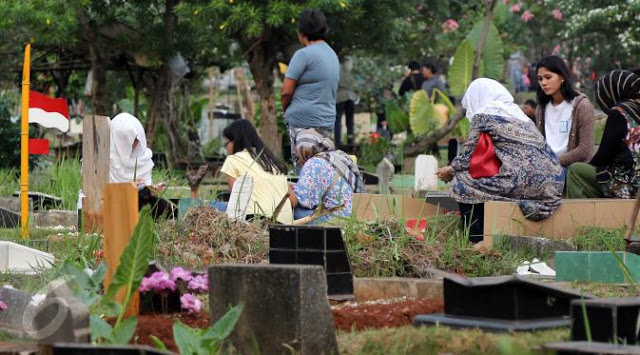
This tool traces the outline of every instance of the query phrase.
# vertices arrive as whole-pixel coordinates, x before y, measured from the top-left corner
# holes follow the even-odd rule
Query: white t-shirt
[[[552,150],[557,154],[561,154],[567,152],[568,145],[572,122],[572,117],[573,105],[565,100],[557,106],[553,106],[551,102],[546,105],[545,112],[545,133],[547,142]]]

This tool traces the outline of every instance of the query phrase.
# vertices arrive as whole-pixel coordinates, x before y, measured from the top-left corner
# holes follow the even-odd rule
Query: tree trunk
[[[235,68],[234,76],[235,74],[236,83],[242,102],[243,102],[242,107],[243,110],[242,115],[251,122],[251,123],[255,125],[255,118],[254,120],[255,109],[253,100],[251,96],[250,88],[247,81],[245,74],[245,70],[243,67]]]
[[[472,79],[478,78],[484,44],[489,31],[493,15],[493,10],[498,0],[486,0],[484,1],[486,8],[485,20],[481,34],[478,39],[478,43],[474,44],[476,48],[475,51],[475,59],[473,68],[472,73]]]
[[[98,115],[109,116],[109,106],[108,97],[106,91],[106,70],[104,61],[100,54],[98,46],[99,35],[96,26],[91,21],[85,13],[80,13],[79,16],[87,42],[89,49],[89,53],[91,65],[92,82],[91,91],[91,99],[93,114]]]
[[[256,86],[257,91],[260,98],[260,123],[259,132],[262,139],[270,150],[271,149],[276,156],[281,156],[282,150],[282,140],[281,136],[278,132],[278,126],[276,108],[274,94],[274,76],[273,72],[276,66],[276,53],[277,43],[273,40],[263,42],[253,46],[248,54],[250,67]]]

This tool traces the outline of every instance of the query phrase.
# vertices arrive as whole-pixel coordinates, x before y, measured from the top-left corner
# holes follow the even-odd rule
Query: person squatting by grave
[[[509,201],[517,203],[527,219],[538,221],[550,217],[560,204],[564,182],[561,168],[555,155],[533,123],[513,101],[513,98],[507,89],[495,80],[480,77],[472,82],[462,100],[462,105],[466,110],[466,116],[471,122],[470,132],[460,154],[452,161],[451,165],[438,169],[437,176],[445,182],[453,181],[451,187],[451,197],[459,203],[465,228],[469,228],[469,238],[472,243],[483,241],[484,203],[488,201]],[[500,164],[499,169],[494,175],[474,178],[470,169],[473,154],[482,138],[489,138]]]
[[[569,71],[562,59],[557,56],[550,56],[542,59],[537,66],[537,71],[539,86],[537,92],[538,106],[535,110],[537,127],[546,139],[548,144],[557,156],[559,162],[565,170],[570,165],[576,162],[586,162],[591,158],[594,150],[594,109],[586,95],[578,93],[573,87]]]
[[[156,218],[175,214],[170,202],[157,197],[166,187],[165,183],[152,184],[152,172],[154,164],[152,160],[153,153],[147,146],[146,136],[143,126],[137,118],[128,113],[119,113],[110,122],[110,156],[109,183],[119,183],[134,182],[138,187],[139,194],[138,199],[140,208],[148,204],[152,206],[152,216]]]
[[[328,28],[326,19],[322,11],[306,9],[300,15],[298,21],[298,39],[303,48],[296,51],[292,58],[286,71],[281,92],[281,100],[292,148],[292,159],[296,168],[296,156],[292,146],[299,131],[309,128],[314,128],[317,132],[330,139],[334,138],[333,132],[336,120],[336,96],[340,72],[340,65],[337,55],[325,40],[328,34]]]
[[[615,70],[605,75],[596,83],[596,100],[601,109],[608,115],[599,149],[589,163],[575,163],[569,167],[567,177],[567,194],[569,198],[632,198],[637,195],[640,182],[640,76],[629,71]]]
[[[342,205],[342,209],[316,219],[312,224],[324,221],[333,216],[350,216],[352,211],[354,193],[364,192],[364,183],[357,167],[351,158],[344,152],[336,149],[332,140],[325,137],[314,129],[307,129],[297,133],[294,148],[302,166],[298,181],[294,186],[290,186],[290,196],[291,202],[294,207],[294,218],[297,220],[314,214],[319,207],[329,210]]]
[[[236,179],[243,175],[250,175],[253,181],[253,186],[247,209],[249,215],[257,216],[272,217],[278,206],[288,193],[288,186],[286,177],[287,169],[285,165],[277,159],[274,153],[266,146],[249,120],[238,119],[227,126],[223,131],[224,145],[228,154],[220,171],[226,175],[229,191],[232,191]],[[293,223],[293,214],[291,205],[287,199],[276,217],[276,221],[285,224]],[[221,211],[226,211],[227,203],[213,200],[211,206]]]

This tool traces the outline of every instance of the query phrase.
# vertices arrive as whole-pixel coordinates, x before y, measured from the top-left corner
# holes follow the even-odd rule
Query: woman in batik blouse
[[[533,123],[520,109],[507,89],[495,80],[481,78],[472,82],[462,100],[462,104],[466,111],[466,116],[471,122],[471,130],[459,156],[454,159],[450,166],[440,168],[437,172],[438,177],[446,182],[452,181],[451,195],[459,204],[465,228],[469,228],[469,239],[473,242],[480,242],[483,238],[484,202],[493,200],[517,202],[526,218],[533,220],[541,220],[550,216],[559,207],[563,186],[562,169],[558,162],[557,158]],[[487,133],[493,143],[495,154],[502,164],[496,176],[473,178],[469,171],[471,157],[478,143],[481,133]]]

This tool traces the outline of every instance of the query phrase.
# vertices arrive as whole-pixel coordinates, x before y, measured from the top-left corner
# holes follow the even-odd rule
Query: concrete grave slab
[[[76,211],[60,210],[50,210],[42,212],[37,212],[32,214],[34,227],[38,228],[42,228],[62,226],[71,228],[72,227],[76,227],[78,223],[78,216]]]
[[[72,291],[68,286],[65,280],[60,279],[52,282],[48,285],[48,291],[44,300],[39,306],[33,321],[35,332],[33,336],[39,344],[52,344],[62,342],[87,343],[91,341],[91,333],[89,323],[89,312],[88,307],[75,297]]]
[[[0,313],[0,328],[17,337],[34,340],[39,344],[52,344],[58,342],[90,342],[89,315],[88,308],[74,296],[64,280],[60,279],[47,284],[47,293],[35,295],[18,290],[5,287],[0,289],[0,298],[9,307]]]
[[[15,228],[19,227],[20,223],[20,213],[7,209],[0,207],[0,228]]]
[[[210,309],[213,323],[222,316],[233,306],[243,303],[244,309],[232,334],[231,340],[240,353],[254,353],[258,351],[264,354],[288,354],[292,353],[313,354],[337,354],[338,350],[330,307],[326,296],[327,288],[325,273],[322,266],[279,265],[260,265],[228,264],[209,267],[210,301]]]
[[[35,274],[39,268],[50,268],[55,259],[53,255],[42,251],[24,246],[16,243],[4,241],[0,241],[0,272],[20,273],[29,274]]]
[[[21,202],[19,197],[3,197],[1,198],[0,199],[0,207],[7,209],[14,212],[20,213],[21,211]],[[28,202],[29,206],[29,212],[33,211],[33,201],[30,197]]]

